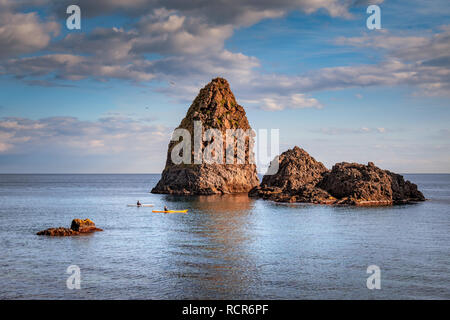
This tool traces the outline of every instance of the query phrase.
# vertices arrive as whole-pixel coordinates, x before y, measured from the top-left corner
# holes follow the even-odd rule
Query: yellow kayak
[[[162,211],[154,210],[151,212],[156,213],[187,213],[188,211],[188,209],[184,210],[174,210]]]

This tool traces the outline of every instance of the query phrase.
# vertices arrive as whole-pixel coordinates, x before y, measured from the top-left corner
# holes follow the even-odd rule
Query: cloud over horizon
[[[112,153],[125,164],[127,151],[148,156],[146,136],[154,150],[165,149],[169,138],[158,136],[159,125],[166,129],[174,124],[173,111],[181,104],[189,104],[204,85],[217,76],[226,77],[239,101],[257,121],[257,126],[297,127],[302,121],[315,123],[315,129],[293,134],[291,144],[311,143],[313,133],[320,135],[325,145],[330,137],[349,136],[366,149],[364,138],[378,139],[384,139],[399,131],[393,119],[406,127],[420,123],[422,131],[426,125],[443,131],[445,126],[447,99],[450,93],[450,28],[446,20],[416,26],[407,22],[414,17],[414,7],[410,11],[411,17],[397,17],[405,26],[393,28],[396,16],[384,9],[391,1],[341,0],[289,0],[199,1],[189,2],[178,0],[78,1],[82,11],[82,31],[70,32],[65,29],[66,8],[70,1],[28,0],[0,0],[0,78],[8,87],[1,97],[2,115],[0,122],[0,161],[12,166],[12,158],[31,159],[24,150],[33,150],[45,157],[65,156],[65,150],[76,156],[109,161]],[[105,111],[105,99],[112,103],[110,110],[120,109],[125,114],[150,105],[155,107],[144,112],[162,115],[162,121],[144,123],[133,117],[112,116],[108,119],[98,115]],[[369,4],[382,4],[384,30],[368,31],[365,26],[365,7]],[[60,110],[59,101],[64,99],[77,101],[65,103],[66,107]],[[437,3],[430,10],[445,11]],[[112,89],[103,95],[99,87]],[[443,149],[431,149],[437,156]],[[403,12],[399,3],[396,14]],[[158,169],[164,161],[160,155]],[[141,162],[134,168],[145,168]],[[356,19],[361,28],[354,28]],[[411,141],[417,138],[410,132]],[[422,110],[434,109],[428,113]]]
[[[449,50],[450,26],[443,26],[440,33],[424,36],[401,37],[387,32],[378,32],[350,38],[340,37],[335,40],[337,45],[388,51],[386,58],[377,64],[359,64],[323,68],[296,75],[261,72],[259,58],[226,49],[225,43],[239,26],[253,24],[267,18],[276,18],[275,9],[285,11],[297,9],[311,14],[323,8],[332,16],[346,18],[350,7],[364,5],[365,1],[284,1],[278,6],[271,7],[270,1],[262,3],[249,2],[225,8],[221,2],[206,7],[199,4],[182,4],[176,1],[165,2],[165,7],[157,1],[143,1],[138,0],[128,2],[127,10],[122,2],[80,2],[85,15],[92,16],[124,9],[126,14],[134,15],[135,10],[140,10],[141,14],[136,21],[125,29],[114,27],[110,28],[98,27],[87,33],[70,33],[61,39],[50,43],[51,35],[59,32],[55,21],[43,23],[34,13],[22,14],[7,9],[3,14],[20,23],[21,19],[29,22],[20,28],[15,25],[6,25],[0,28],[0,43],[4,49],[0,54],[0,74],[13,75],[32,85],[57,85],[58,80],[75,81],[90,78],[100,81],[112,79],[128,80],[135,83],[172,82],[177,85],[156,89],[182,101],[190,100],[193,92],[210,79],[219,76],[225,77],[239,89],[239,94],[244,100],[251,101],[263,110],[277,111],[294,108],[321,108],[324,104],[310,94],[326,90],[340,90],[353,87],[392,86],[404,85],[417,87],[417,94],[446,96],[450,93],[449,66],[450,57],[441,55]],[[225,16],[221,18],[206,14],[220,8]],[[20,57],[21,54],[42,51],[46,53]],[[252,11],[252,18],[242,18]],[[147,55],[157,55],[151,59]],[[242,12],[236,8],[245,8]]]
[[[11,75],[33,85],[55,85],[58,80],[74,81],[90,78],[100,81],[115,79],[127,80],[137,83],[147,83],[154,81],[177,82],[176,93],[170,86],[160,91],[182,99],[188,98],[182,94],[194,83],[204,83],[218,75],[228,78],[238,86],[243,88],[241,96],[245,99],[259,102],[261,109],[273,111],[299,107],[322,107],[321,103],[312,97],[301,102],[298,98],[308,92],[321,89],[319,84],[309,86],[307,82],[315,82],[307,76],[292,76],[282,82],[284,75],[260,73],[260,59],[225,49],[225,41],[231,37],[236,29],[254,24],[266,19],[278,18],[293,10],[311,14],[322,10],[332,17],[350,18],[349,8],[365,5],[367,1],[315,0],[250,1],[214,2],[156,1],[133,0],[127,1],[79,1],[78,5],[82,7],[83,17],[92,17],[116,13],[137,17],[135,21],[126,27],[96,28],[88,33],[70,33],[61,39],[50,42],[51,37],[58,34],[59,28],[54,19],[44,23],[33,13],[23,14],[18,11],[25,7],[48,7],[50,12],[62,14],[70,1],[60,1],[56,4],[45,0],[25,0],[17,3],[7,0],[2,0],[4,14],[22,25],[24,19],[30,20],[29,26],[8,25],[9,20],[0,20],[0,44],[4,51],[0,56],[7,59],[0,63],[0,74]],[[279,99],[288,90],[289,99]],[[283,87],[283,82],[291,82],[290,87]],[[156,55],[160,57],[148,59],[147,55]],[[33,51],[37,53],[30,56],[22,56]],[[16,43],[9,46],[6,41]],[[265,81],[272,81],[269,86]]]
[[[101,118],[96,121],[83,121],[73,117],[54,117],[35,120],[11,117],[0,118],[0,157],[14,158],[26,170],[33,166],[34,159],[42,157],[47,159],[50,171],[52,167],[52,157],[57,157],[60,164],[62,159],[68,163],[73,163],[73,167],[68,166],[65,172],[78,172],[83,169],[79,166],[90,158],[90,166],[84,169],[88,172],[108,172],[107,167],[102,167],[109,161],[120,162],[124,165],[123,172],[135,172],[138,168],[144,172],[148,172],[149,168],[156,170],[163,161],[166,153],[159,152],[166,148],[172,132],[172,129],[143,120],[138,120],[125,116],[109,116]],[[132,156],[132,166],[127,167],[126,164]],[[13,162],[8,165],[20,170]],[[154,160],[156,154],[160,157],[159,161]]]

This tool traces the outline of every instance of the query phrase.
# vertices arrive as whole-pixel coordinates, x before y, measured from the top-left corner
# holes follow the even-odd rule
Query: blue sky
[[[193,3],[178,0],[78,1],[82,15],[82,30],[67,30],[65,8],[74,1],[25,0],[21,1],[0,0],[0,173],[159,173],[164,166],[167,146],[172,131],[180,122],[199,89],[217,75],[227,78],[239,103],[245,107],[251,126],[256,129],[280,128],[280,152],[298,145],[328,167],[342,161],[366,163],[370,161],[383,168],[398,172],[450,172],[449,124],[450,64],[450,9],[447,1],[284,0],[280,1],[200,1]],[[378,4],[381,9],[382,30],[368,30],[366,9],[369,4]]]

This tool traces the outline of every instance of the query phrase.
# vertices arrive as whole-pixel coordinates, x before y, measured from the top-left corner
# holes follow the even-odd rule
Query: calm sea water
[[[9,299],[450,299],[450,175],[405,175],[418,185],[429,201],[413,205],[379,208],[362,208],[280,204],[250,199],[246,196],[179,197],[147,193],[158,181],[160,175],[0,175],[0,298]],[[104,232],[75,237],[57,238],[36,236],[36,232],[49,227],[68,226],[73,218],[91,218]],[[143,203],[154,203],[156,208],[189,209],[189,214],[156,214],[149,208],[125,207],[139,199]],[[66,286],[68,265],[78,265],[81,270],[81,290],[69,290]],[[381,290],[367,290],[368,265],[378,265],[381,270]]]

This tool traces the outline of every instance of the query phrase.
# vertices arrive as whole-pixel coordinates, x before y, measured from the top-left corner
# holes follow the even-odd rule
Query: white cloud
[[[246,20],[255,22],[266,17],[277,17],[287,11],[297,9],[310,13],[325,8],[332,16],[346,16],[349,6],[365,5],[366,1],[343,1],[327,0],[283,1],[277,5],[272,1],[254,2],[242,2],[225,6],[222,2],[192,3],[172,1],[161,7],[158,1],[150,2],[136,0],[129,3],[128,9],[120,2],[106,2],[84,3],[87,11],[91,10],[93,15],[99,14],[101,5],[105,14],[120,9],[139,10],[142,17],[127,28],[98,28],[89,33],[71,34],[46,48],[50,53],[30,57],[9,59],[0,66],[0,73],[14,75],[33,85],[55,85],[59,79],[74,80],[92,78],[102,81],[110,79],[120,79],[145,83],[154,80],[177,84],[157,89],[175,98],[190,101],[200,88],[213,77],[220,76],[227,78],[243,101],[249,101],[261,108],[272,111],[293,108],[321,108],[322,104],[309,94],[317,91],[342,89],[354,87],[407,85],[418,89],[416,94],[439,95],[448,95],[450,91],[449,62],[442,54],[448,51],[449,27],[443,27],[441,33],[428,36],[413,36],[402,38],[385,32],[370,36],[337,39],[337,44],[356,47],[371,47],[388,52],[387,57],[378,64],[339,66],[320,69],[297,75],[268,74],[259,71],[260,62],[257,58],[224,49],[224,44],[236,28],[245,24],[242,19],[248,15],[253,17]]]
[[[157,9],[163,8],[169,11],[175,11],[185,15],[202,19],[209,23],[218,25],[233,24],[239,26],[247,26],[256,23],[262,19],[279,17],[290,11],[298,10],[309,14],[322,9],[331,16],[336,17],[350,17],[349,8],[351,7],[365,5],[367,1],[355,0],[357,1],[327,0],[263,0],[259,1],[249,0],[238,0],[218,1],[200,0],[196,1],[174,0],[98,0],[94,1],[88,0],[80,0],[76,2],[82,8],[85,15],[89,17],[114,13],[128,14],[134,16],[144,15]],[[71,0],[61,0],[56,4],[52,4],[56,12],[64,12],[60,9],[65,8],[71,3]],[[370,3],[381,3],[383,0],[374,0]]]
[[[97,121],[84,121],[71,117],[54,117],[37,120],[32,120],[24,118],[0,118],[0,142],[3,146],[2,152],[14,153],[33,152],[45,150],[60,149],[63,153],[106,154],[126,152],[142,152],[156,143],[167,143],[171,132],[168,128],[151,124],[128,117],[108,117],[102,118]]]
[[[73,117],[56,117],[33,120],[25,118],[0,118],[0,157],[9,161],[0,161],[0,172],[89,172],[107,173],[112,172],[160,172],[163,168],[166,154],[160,150],[166,150],[173,129],[169,128],[144,120],[138,120],[131,117],[117,115],[113,117],[106,117],[93,121],[83,121]]]
[[[342,73],[342,76],[350,76],[350,81],[356,80],[356,76],[361,85],[399,85],[403,84],[416,86],[420,89],[416,94],[427,95],[439,95],[446,96],[450,95],[450,25],[441,26],[441,31],[437,33],[426,36],[404,36],[392,35],[386,31],[374,36],[366,35],[359,37],[345,38],[341,37],[336,40],[336,44],[367,48],[372,48],[386,51],[386,57],[383,63],[372,66],[361,66],[341,68],[332,68],[332,72]]]
[[[286,109],[284,108],[294,109],[311,108],[315,108],[319,109],[323,107],[321,103],[317,99],[308,97],[303,94],[293,94],[287,97],[279,96],[272,97],[268,98],[266,97],[261,99],[261,101],[255,101],[256,104],[260,104],[259,107],[264,110],[273,111],[280,111]]]
[[[35,12],[27,13],[13,13],[0,6],[0,59],[3,58],[15,56],[40,50],[46,47],[49,43],[52,36],[58,35],[60,29],[59,24],[54,21],[42,22]]]
[[[450,56],[450,25],[445,25],[440,28],[440,32],[426,36],[394,35],[387,31],[379,32],[374,35],[370,34],[366,34],[360,37],[352,37],[348,38],[342,37],[336,39],[336,43],[340,45],[348,45],[356,47],[374,48],[386,50],[390,57],[406,61],[417,62],[422,62],[444,56]]]
[[[39,77],[48,75],[54,73],[56,79],[79,80],[90,77],[101,80],[105,80],[115,78],[140,82],[149,81],[155,77],[151,72],[146,70],[151,64],[151,62],[143,59],[137,60],[133,63],[129,62],[114,64],[103,63],[89,57],[70,54],[48,54],[46,55],[29,57],[18,59],[10,59],[4,66],[5,72],[20,77]]]
[[[206,52],[219,52],[223,49],[224,41],[232,35],[233,31],[233,26],[228,24],[218,26],[209,24],[198,18],[193,17],[181,16],[167,10],[159,9],[148,15],[141,18],[136,27],[139,35],[133,41],[133,52],[140,53],[152,53],[169,54],[179,56],[184,54],[189,55],[203,54]]]
[[[328,135],[345,135],[366,134],[385,134],[393,131],[394,130],[389,130],[383,127],[373,128],[366,127],[354,128],[343,128],[329,127],[325,127],[327,128],[323,128],[316,130],[312,130],[312,132]]]

